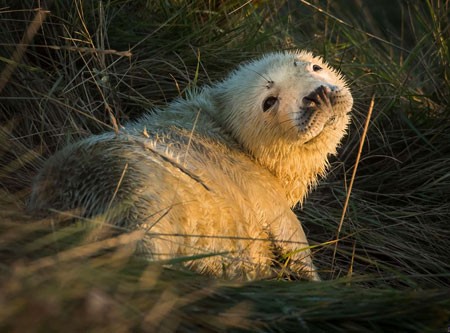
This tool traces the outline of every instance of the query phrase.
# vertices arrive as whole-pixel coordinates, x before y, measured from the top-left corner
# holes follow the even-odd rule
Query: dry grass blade
[[[340,220],[336,234],[336,242],[334,248],[332,259],[332,263],[331,265],[333,269],[335,260],[337,249],[339,242],[340,235],[345,217],[348,207],[353,186],[362,152],[367,133],[372,113],[374,106],[375,98],[374,94],[371,99],[366,119],[362,135],[360,140],[360,144],[353,169],[352,175],[350,180],[345,201]]]
[[[0,75],[0,93],[2,92],[5,86],[10,79],[16,67],[20,64],[23,57],[26,51],[27,47],[41,27],[49,12],[40,8],[38,8],[33,21],[29,25],[23,36],[20,44],[18,44],[10,62],[6,66],[3,70]]]

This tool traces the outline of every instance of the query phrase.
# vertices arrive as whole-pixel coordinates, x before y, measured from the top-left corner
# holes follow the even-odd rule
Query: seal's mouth
[[[309,141],[321,133],[326,126],[331,125],[335,122],[338,115],[336,112],[336,104],[337,98],[340,93],[339,87],[322,85],[302,98],[302,102],[296,119],[298,131],[305,137],[305,142]]]

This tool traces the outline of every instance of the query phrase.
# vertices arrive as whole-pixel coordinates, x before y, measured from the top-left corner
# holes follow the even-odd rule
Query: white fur
[[[189,261],[185,264],[198,271],[218,276],[252,279],[272,276],[274,260],[290,258],[285,264],[292,274],[315,280],[319,279],[311,260],[307,240],[300,223],[290,208],[302,200],[326,169],[328,155],[336,153],[336,148],[346,129],[352,104],[352,97],[342,77],[320,59],[304,51],[268,54],[260,59],[242,65],[223,81],[199,91],[194,91],[188,98],[176,100],[166,108],[146,115],[138,121],[130,124],[119,135],[108,133],[82,141],[67,147],[48,161],[35,182],[30,207],[37,210],[54,209],[65,210],[81,208],[83,216],[91,218],[101,215],[108,224],[124,226],[129,229],[143,228],[148,232],[139,249],[154,259],[169,259],[178,257],[216,253],[220,255]],[[322,86],[338,90],[335,105],[331,108],[320,107],[312,116],[306,114],[304,97]],[[276,96],[278,102],[273,108],[263,111],[263,103],[268,96]],[[314,70],[314,65],[319,65],[323,70]]]

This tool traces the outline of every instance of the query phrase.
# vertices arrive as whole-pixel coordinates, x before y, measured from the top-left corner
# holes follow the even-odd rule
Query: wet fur
[[[102,219],[106,223],[130,230],[146,230],[138,251],[155,260],[214,253],[220,254],[184,263],[198,272],[224,277],[247,279],[270,277],[277,273],[277,262],[284,262],[291,274],[313,280],[319,279],[312,263],[305,234],[291,207],[302,200],[326,169],[328,156],[335,153],[340,140],[345,133],[353,100],[343,78],[320,59],[306,52],[271,53],[257,60],[241,65],[222,82],[190,93],[186,99],[178,99],[162,110],[156,110],[129,124],[117,134],[109,133],[91,137],[67,147],[49,159],[35,180],[29,207],[34,211],[60,210],[64,211],[77,209],[83,218]],[[337,87],[332,107],[318,101],[318,105],[303,98],[322,85]],[[267,96],[277,96],[277,105],[265,111],[261,109]],[[319,72],[312,70],[313,63],[322,67]]]

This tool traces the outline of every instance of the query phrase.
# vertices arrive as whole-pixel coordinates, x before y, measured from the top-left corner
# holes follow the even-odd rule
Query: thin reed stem
[[[352,175],[348,189],[345,201],[337,231],[336,236],[336,242],[334,248],[332,259],[332,271],[334,267],[336,256],[336,254],[339,242],[340,234],[346,214],[354,182],[362,151],[367,133],[372,113],[374,107],[375,95],[373,95],[369,107],[368,112],[365,123],[363,132],[361,138],[359,147],[354,166]]]

